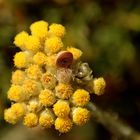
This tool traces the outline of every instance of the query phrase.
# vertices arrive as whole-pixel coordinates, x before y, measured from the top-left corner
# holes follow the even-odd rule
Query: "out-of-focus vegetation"
[[[9,106],[9,101],[5,98],[10,84],[11,72],[14,68],[13,63],[13,56],[18,50],[13,44],[14,37],[20,30],[29,30],[28,28],[31,23],[38,20],[45,20],[52,24],[54,22],[63,24],[67,30],[67,34],[65,40],[65,45],[72,45],[79,48],[84,52],[83,61],[87,61],[92,69],[96,77],[97,77],[103,74],[107,82],[107,86],[105,95],[98,97],[94,96],[92,101],[105,110],[112,111],[118,113],[120,117],[138,131],[140,131],[140,62],[139,64],[140,56],[140,0],[62,0],[0,0],[0,126],[1,130],[0,135],[1,139],[5,140],[9,139],[14,140],[28,140],[32,139],[36,140],[53,139],[51,140],[60,139],[98,140],[102,139],[106,140],[115,140],[115,136],[113,136],[101,125],[94,120],[91,120],[86,126],[74,128],[71,133],[59,137],[54,130],[44,131],[37,130],[31,131],[19,125],[13,126],[6,124],[3,119],[3,109]]]

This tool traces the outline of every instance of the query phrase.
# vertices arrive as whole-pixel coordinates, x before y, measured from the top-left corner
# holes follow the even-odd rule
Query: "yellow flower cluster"
[[[73,124],[79,125],[83,125],[89,121],[90,115],[90,111],[86,107],[86,106],[90,100],[90,93],[93,92],[98,95],[104,94],[105,86],[105,81],[103,78],[93,79],[92,72],[88,65],[80,61],[80,57],[82,56],[82,51],[76,48],[72,47],[65,47],[62,40],[66,32],[65,27],[60,24],[54,23],[50,25],[45,21],[38,21],[30,25],[31,35],[24,31],[23,31],[16,35],[14,42],[15,45],[21,49],[21,51],[16,53],[14,57],[14,63],[17,69],[17,70],[12,73],[11,86],[8,91],[8,98],[13,102],[10,108],[6,109],[4,113],[4,117],[7,122],[14,124],[23,118],[23,124],[28,127],[35,127],[39,125],[44,128],[49,128],[54,125],[55,129],[62,133],[69,132],[72,128]],[[92,91],[86,87],[92,88]],[[76,81],[80,81],[79,83]]]

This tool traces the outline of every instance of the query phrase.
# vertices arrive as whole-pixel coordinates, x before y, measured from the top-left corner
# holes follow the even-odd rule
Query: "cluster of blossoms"
[[[90,93],[94,93],[98,95],[103,94],[105,86],[105,82],[102,77],[98,78],[93,78],[92,72],[87,63],[80,62],[80,58],[82,54],[82,51],[78,49],[71,46],[65,47],[62,40],[65,34],[65,27],[59,24],[52,24],[49,26],[47,22],[43,21],[37,21],[30,26],[31,34],[30,36],[25,30],[16,35],[14,42],[15,45],[21,49],[21,51],[16,53],[14,57],[14,64],[17,69],[12,73],[12,77],[11,81],[12,85],[8,91],[8,97],[12,102],[11,107],[5,110],[4,115],[5,120],[10,123],[13,124],[17,123],[19,120],[23,119],[23,124],[28,127],[32,128],[33,127],[40,126],[44,128],[50,128],[53,124],[57,130],[61,133],[65,133],[71,130],[73,124],[79,125],[79,126],[84,124],[89,120],[90,116],[90,111],[86,107],[90,99]]]

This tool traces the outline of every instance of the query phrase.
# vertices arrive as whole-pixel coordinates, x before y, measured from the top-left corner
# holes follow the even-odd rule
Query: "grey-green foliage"
[[[10,85],[11,71],[5,64],[5,61],[3,60],[3,56],[1,52],[0,53],[0,97],[2,101],[3,99],[3,102],[6,101],[7,95],[7,91]]]

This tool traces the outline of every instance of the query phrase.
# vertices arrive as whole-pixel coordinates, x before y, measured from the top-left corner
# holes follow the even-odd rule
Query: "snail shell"
[[[66,51],[62,51],[58,53],[56,60],[56,66],[58,67],[65,68],[69,68],[71,65],[73,61],[73,56],[71,52]]]

